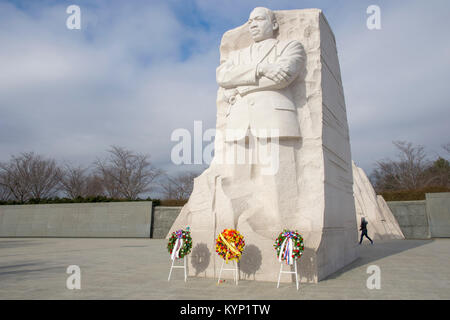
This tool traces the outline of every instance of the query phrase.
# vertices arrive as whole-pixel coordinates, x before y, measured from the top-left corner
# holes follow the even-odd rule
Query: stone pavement
[[[230,300],[247,299],[255,300],[292,299],[450,299],[450,239],[418,240],[401,240],[379,241],[373,246],[367,243],[359,247],[360,258],[339,272],[316,284],[300,284],[300,290],[296,292],[294,283],[281,283],[279,290],[273,282],[257,282],[250,279],[241,279],[237,287],[229,280],[219,286],[214,279],[188,277],[187,284],[183,280],[183,269],[175,269],[170,282],[167,281],[170,263],[165,240],[147,239],[79,239],[57,238],[0,238],[0,299],[226,299]],[[66,270],[69,265],[78,265],[81,269],[81,290],[67,290],[66,285]],[[367,267],[371,265],[378,265],[381,270],[381,289],[368,290],[366,283],[368,276]]]

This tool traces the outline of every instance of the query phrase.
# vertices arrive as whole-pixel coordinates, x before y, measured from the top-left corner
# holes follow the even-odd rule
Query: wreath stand
[[[238,285],[238,263],[235,259],[234,262],[233,260],[235,268],[224,268],[225,260],[224,261],[223,259],[222,264],[219,274],[218,283],[219,285],[220,282],[222,271],[234,271],[234,276],[235,284]]]
[[[294,259],[294,270],[296,271],[283,271],[283,261],[281,261],[280,266],[280,270],[278,280],[277,288],[279,288],[280,281],[281,275],[282,273],[289,274],[295,274],[296,282],[296,287],[298,291],[299,289],[298,277],[297,270],[297,259]]]
[[[180,268],[184,269],[184,280],[186,283],[187,279],[186,262],[186,254],[183,258],[183,265],[179,265],[179,266],[174,265],[176,259],[173,259],[169,274],[168,281],[170,281],[171,276],[173,268]]]

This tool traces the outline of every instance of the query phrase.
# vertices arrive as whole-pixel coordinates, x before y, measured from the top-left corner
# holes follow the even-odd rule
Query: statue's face
[[[274,31],[277,27],[276,23],[273,23],[267,11],[261,8],[256,8],[251,12],[248,23],[250,33],[254,41],[257,42],[265,40],[274,37]]]

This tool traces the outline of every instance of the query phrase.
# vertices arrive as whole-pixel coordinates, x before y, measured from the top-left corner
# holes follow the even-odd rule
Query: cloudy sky
[[[218,47],[223,33],[244,23],[253,6],[265,6],[275,10],[287,9],[322,8],[336,35],[347,107],[353,160],[369,174],[376,160],[396,156],[392,140],[404,140],[423,145],[431,156],[442,154],[440,145],[450,142],[450,0],[368,1],[361,0],[297,1],[204,0],[118,1],[0,1],[0,162],[24,151],[32,151],[63,161],[88,165],[97,157],[103,157],[110,145],[124,146],[134,151],[149,154],[154,164],[170,172],[193,167],[176,167],[170,160],[171,149],[177,143],[170,140],[171,133],[178,128],[185,128],[192,132],[196,120],[203,120],[203,130],[215,127],[217,86],[215,82],[215,72],[219,59]],[[366,26],[367,8],[371,3],[381,7],[381,30],[370,31]],[[67,8],[71,3],[81,7],[81,30],[66,29]]]

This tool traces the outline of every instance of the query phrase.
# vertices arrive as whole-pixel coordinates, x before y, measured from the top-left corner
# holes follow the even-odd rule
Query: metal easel
[[[294,263],[294,270],[296,271],[283,271],[283,261],[281,261],[280,266],[280,270],[278,280],[277,288],[279,288],[280,281],[281,275],[282,273],[289,274],[295,274],[296,282],[296,286],[297,290],[299,290],[299,286],[297,270],[297,261],[295,258]]]
[[[218,283],[221,283],[220,282],[222,271],[234,271],[234,276],[235,284],[238,285],[238,263],[235,259],[233,262],[235,267],[233,268],[224,268],[225,260],[223,260],[222,265],[220,270],[219,275]]]
[[[183,263],[182,267],[181,265],[178,266],[174,265],[176,259],[173,259],[169,274],[168,281],[170,281],[171,276],[173,268],[180,268],[184,269],[184,280],[186,283],[187,279],[186,262],[186,254],[183,258]]]

